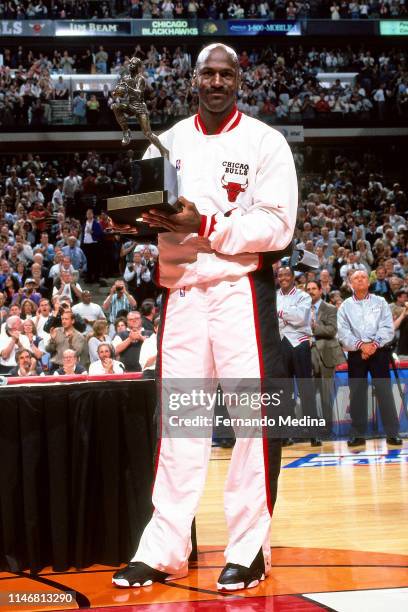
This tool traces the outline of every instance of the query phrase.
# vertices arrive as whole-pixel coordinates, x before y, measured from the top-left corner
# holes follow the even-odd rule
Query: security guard
[[[392,391],[389,369],[389,350],[386,345],[393,340],[394,334],[392,315],[386,300],[382,297],[369,293],[369,281],[367,272],[359,270],[352,274],[350,282],[354,295],[344,301],[338,312],[338,336],[344,350],[348,351],[348,372],[350,392],[350,411],[352,422],[353,435],[348,442],[348,446],[357,446],[365,443],[368,422],[367,399],[368,384],[367,373],[371,374],[379,406],[382,421],[387,437],[387,443],[393,445],[401,445],[402,441],[398,436],[399,423]]]

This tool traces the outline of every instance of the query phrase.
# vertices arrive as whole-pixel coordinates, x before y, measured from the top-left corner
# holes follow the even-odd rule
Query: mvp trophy
[[[108,212],[114,223],[112,229],[122,234],[128,234],[144,236],[157,233],[157,229],[151,228],[144,224],[141,217],[142,213],[152,208],[160,209],[172,213],[177,212],[176,204],[178,196],[176,170],[169,161],[169,152],[151,130],[148,111],[143,98],[145,87],[145,80],[142,74],[142,61],[136,57],[132,57],[129,64],[129,74],[122,77],[113,92],[113,96],[118,100],[111,106],[117,121],[123,132],[122,145],[128,145],[131,140],[131,133],[128,123],[128,117],[137,117],[146,139],[160,151],[161,157],[131,162],[131,195],[108,198],[107,202]]]

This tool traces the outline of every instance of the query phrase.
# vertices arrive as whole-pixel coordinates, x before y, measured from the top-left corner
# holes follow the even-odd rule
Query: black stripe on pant
[[[273,270],[269,269],[252,272],[249,276],[256,308],[258,330],[263,372],[262,391],[271,395],[281,388],[285,375],[282,360],[277,312],[276,307],[276,295]],[[264,448],[267,452],[268,477],[271,511],[276,501],[278,480],[281,460],[281,439],[268,436],[264,440]]]

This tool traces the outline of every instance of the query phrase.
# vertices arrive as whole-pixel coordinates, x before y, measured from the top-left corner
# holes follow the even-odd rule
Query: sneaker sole
[[[150,586],[155,582],[161,582],[163,581],[154,581],[150,579],[145,581],[143,584],[136,582],[130,585],[129,581],[123,578],[112,578],[112,584],[122,588],[138,588]],[[182,572],[170,575],[165,578],[163,582],[168,582],[186,577],[188,573],[186,572]]]
[[[253,588],[259,585],[261,581],[265,580],[265,574],[263,574],[259,579],[255,579],[247,585],[243,582],[231,584],[223,584],[217,583],[217,590],[222,591],[233,591],[242,590],[246,589]]]

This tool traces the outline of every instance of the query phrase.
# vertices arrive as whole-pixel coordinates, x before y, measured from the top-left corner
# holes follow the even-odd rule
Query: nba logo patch
[[[181,160],[179,159],[175,161],[177,162],[176,163],[175,165],[177,171],[178,169],[178,172],[181,168]]]

